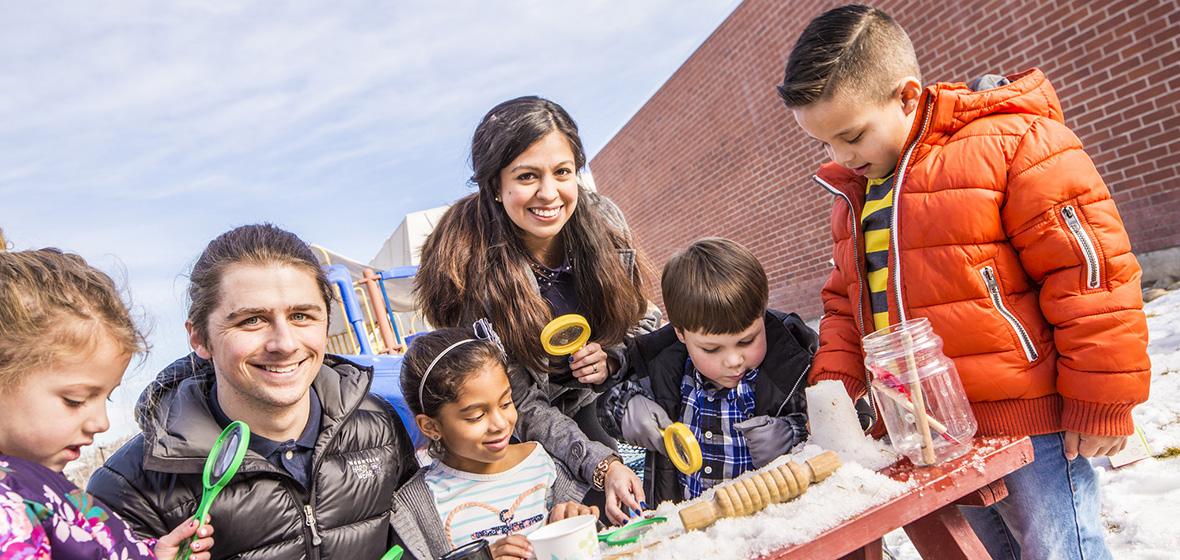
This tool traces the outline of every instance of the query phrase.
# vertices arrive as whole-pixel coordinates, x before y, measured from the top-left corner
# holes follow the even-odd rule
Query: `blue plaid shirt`
[[[750,418],[754,411],[754,388],[758,372],[757,368],[748,371],[735,388],[731,389],[718,387],[697,372],[690,357],[687,361],[681,387],[683,408],[682,422],[689,427],[700,444],[703,458],[702,468],[693,474],[678,473],[679,480],[684,489],[684,500],[697,498],[705,490],[754,469],[745,436],[732,425]]]

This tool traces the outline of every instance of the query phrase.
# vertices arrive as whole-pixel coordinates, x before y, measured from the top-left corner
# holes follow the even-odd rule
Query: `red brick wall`
[[[812,318],[822,313],[818,294],[830,269],[829,212],[834,199],[808,179],[824,159],[816,143],[805,138],[775,93],[794,39],[810,19],[845,2],[819,1],[746,0],[590,162],[599,190],[619,204],[657,272],[671,254],[696,238],[716,234],[744,243],[761,259],[771,279],[771,306]],[[1180,245],[1180,69],[1180,9],[1176,1],[1097,2],[1092,0],[1028,1],[1013,0],[920,2],[884,0],[873,4],[891,14],[911,34],[926,81],[965,81],[985,73],[1012,73],[1038,66],[1050,77],[1064,106],[1067,124],[1077,132],[1111,189],[1137,254]],[[651,281],[658,302],[658,274]]]

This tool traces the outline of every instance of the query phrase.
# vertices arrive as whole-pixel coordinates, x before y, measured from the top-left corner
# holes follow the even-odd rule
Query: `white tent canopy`
[[[370,261],[369,265],[376,270],[387,270],[395,267],[419,264],[420,249],[427,236],[431,233],[448,206],[443,206],[422,211],[407,214],[393,234],[387,239],[382,247]]]
[[[367,265],[329,249],[314,244],[310,245],[323,265],[340,265],[346,268],[354,282],[363,279],[365,268],[371,268],[375,273],[403,266],[417,265],[420,248],[447,207],[445,206],[408,214],[392,235],[388,238],[379,252]],[[414,320],[416,312],[412,299],[413,277],[389,279],[384,282],[391,310],[398,314],[403,324],[407,325]],[[338,305],[332,305],[329,335],[343,334],[346,328],[343,314]]]

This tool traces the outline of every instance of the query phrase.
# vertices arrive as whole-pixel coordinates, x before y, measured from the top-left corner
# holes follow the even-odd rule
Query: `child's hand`
[[[631,469],[621,462],[616,461],[610,464],[606,473],[604,484],[606,511],[608,519],[617,526],[626,522],[630,517],[629,513],[623,510],[620,506],[637,511],[643,511],[645,499],[642,487],[642,483]]]
[[[590,384],[599,384],[606,380],[610,373],[609,357],[597,342],[590,342],[576,352],[570,355],[570,368],[573,374],[581,383]]]
[[[206,523],[198,528],[194,518],[187,521],[168,534],[163,536],[158,540],[154,550],[156,557],[162,560],[173,560],[183,556],[182,546],[188,538],[196,533],[198,537],[190,543],[192,553],[188,558],[196,560],[210,560],[209,550],[214,542],[212,537],[213,529],[206,515]]]
[[[1079,455],[1088,458],[1113,455],[1123,450],[1126,445],[1127,436],[1102,436],[1068,431],[1064,432],[1064,450],[1067,460],[1072,460]]]
[[[491,544],[490,549],[492,554],[495,559],[514,559],[527,560],[533,557],[533,548],[527,539],[524,535],[514,534],[498,540]]]
[[[757,416],[732,425],[744,435],[754,468],[758,469],[764,467],[789,450],[793,446],[806,439],[807,435],[803,428],[785,417]]]
[[[554,522],[579,515],[592,514],[596,519],[599,515],[599,509],[595,506],[587,506],[577,502],[570,501],[561,503],[554,506],[550,513],[549,522]]]
[[[621,419],[621,429],[623,440],[630,444],[640,446],[666,456],[667,452],[664,442],[664,436],[660,430],[669,426],[672,422],[667,413],[652,400],[642,395],[636,395],[626,402],[626,409]]]

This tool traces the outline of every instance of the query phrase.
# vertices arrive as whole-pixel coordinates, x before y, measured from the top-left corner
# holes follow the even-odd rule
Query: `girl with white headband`
[[[417,558],[438,558],[452,549],[482,538],[490,542],[493,557],[531,559],[533,550],[524,536],[547,522],[588,513],[598,516],[598,509],[578,503],[588,488],[574,481],[561,463],[554,462],[538,442],[514,443],[513,436],[517,417],[501,344],[488,322],[481,319],[471,328],[445,328],[422,334],[410,345],[402,365],[401,389],[421,431],[429,440],[427,451],[436,460],[418,473],[398,491],[396,512],[405,522],[394,521],[403,534],[411,524],[421,532],[421,539],[402,534],[406,543],[426,542],[430,550],[409,550]]]

